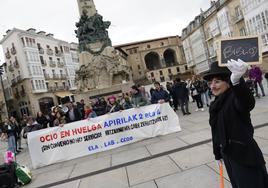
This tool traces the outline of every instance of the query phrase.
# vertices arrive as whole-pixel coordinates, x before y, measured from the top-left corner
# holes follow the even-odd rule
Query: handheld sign
[[[262,61],[260,46],[259,39],[256,35],[256,37],[244,37],[234,38],[224,39],[220,40],[219,62],[219,66],[226,66],[227,62],[227,61],[232,59],[238,61],[236,60],[240,59],[247,63],[251,65],[254,64],[261,64],[261,59]]]

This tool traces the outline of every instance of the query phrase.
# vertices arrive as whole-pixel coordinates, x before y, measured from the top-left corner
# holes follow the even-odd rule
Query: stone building
[[[75,79],[75,72],[79,67],[78,63],[77,44],[67,42],[54,38],[52,33],[47,34],[43,31],[36,32],[36,29],[31,28],[26,31],[14,28],[15,29],[9,30],[0,42],[3,48],[5,56],[6,85],[5,88],[8,112],[19,117],[25,114],[30,114],[34,115],[39,111],[46,113],[48,109],[52,106],[60,103],[60,98],[62,97],[72,95],[71,91],[76,90]]]
[[[257,2],[252,0],[220,0],[216,1],[211,1],[211,7],[205,11],[200,10],[201,12],[187,27],[182,30],[182,41],[186,59],[189,68],[193,69],[196,74],[201,74],[209,70],[209,64],[217,59],[217,55],[219,47],[219,40],[223,38],[234,37],[238,37],[250,35],[254,34],[262,36],[263,48],[262,47],[263,57],[263,67],[267,66],[267,48],[265,48],[265,37],[266,35],[259,31],[267,31],[268,27],[262,25],[263,28],[252,31],[248,28],[248,24],[244,15],[245,6],[245,2]],[[251,26],[251,28],[261,28],[261,24],[260,22],[268,24],[268,17],[264,17],[265,13],[265,8],[261,8],[264,10],[255,11],[256,18],[262,17],[263,20],[259,20],[259,27]],[[260,1],[259,5],[262,4],[267,10],[267,6],[264,1]],[[266,15],[268,16],[268,10]]]
[[[189,77],[190,70],[188,68],[186,63],[182,46],[181,39],[179,36],[170,36],[166,37],[154,39],[123,44],[114,47],[127,54],[127,61],[130,65],[132,70],[132,78],[135,83],[147,84],[156,81],[168,81],[179,75],[184,78]]]

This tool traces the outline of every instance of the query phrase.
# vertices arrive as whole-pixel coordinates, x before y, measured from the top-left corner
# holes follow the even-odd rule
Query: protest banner
[[[76,158],[111,149],[135,142],[143,139],[176,132],[181,130],[178,117],[174,111],[167,102],[163,104],[156,104],[138,108],[134,108],[118,112],[108,114],[87,120],[80,121],[64,125],[63,127],[55,127],[28,133],[28,143],[29,151],[34,169],[40,167],[59,162],[65,161]]]
[[[259,37],[254,37],[250,36],[252,37],[238,37],[234,38],[222,39],[220,41],[220,47],[218,55],[218,58],[219,66],[226,66],[227,62],[227,61],[232,59],[238,61],[236,60],[240,59],[247,63],[251,65],[256,64],[261,64],[262,60],[262,55],[260,45]]]

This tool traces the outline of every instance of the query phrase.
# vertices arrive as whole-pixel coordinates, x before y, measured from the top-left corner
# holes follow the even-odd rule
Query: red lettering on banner
[[[72,135],[84,134],[86,133],[100,129],[102,129],[102,126],[100,124],[96,124],[98,125],[86,126],[73,129],[72,130]]]
[[[69,131],[71,130],[64,130],[66,131],[62,131],[61,130],[60,135],[61,138],[68,137],[69,137],[71,132]]]

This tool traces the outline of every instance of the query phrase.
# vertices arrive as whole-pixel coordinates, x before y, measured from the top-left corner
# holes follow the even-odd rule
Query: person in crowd
[[[254,97],[246,85],[242,76],[247,71],[248,65],[239,59],[238,61],[231,60],[227,62],[227,67],[219,67],[217,62],[213,62],[211,65],[210,72],[205,75],[204,79],[208,81],[215,99],[211,104],[209,110],[209,123],[211,127],[212,134],[213,152],[218,163],[224,162],[232,187],[237,188],[268,188],[268,177],[264,159],[261,151],[253,137],[254,130],[250,118],[250,111],[255,107],[255,101]]]
[[[195,100],[197,105],[197,109],[194,111],[200,111],[198,110],[204,111],[202,99],[201,101],[201,93],[202,87],[201,82],[195,74],[194,76],[193,74],[192,79],[190,86],[191,95],[194,100]]]
[[[30,116],[28,116],[27,121],[27,126],[23,128],[22,133],[23,138],[26,139],[27,139],[27,135],[28,133],[42,129],[42,125],[38,124],[34,117]]]
[[[131,99],[131,103],[133,107],[138,107],[147,105],[147,100],[141,93],[139,88],[137,87],[139,86],[133,85],[131,88],[131,92],[132,96]]]
[[[84,111],[85,107],[85,104],[84,99],[81,99],[80,102],[77,102],[77,107],[81,115],[81,117],[85,117],[85,109]]]
[[[37,123],[41,125],[43,129],[47,128],[49,122],[46,116],[40,111],[38,112],[37,113],[36,119]]]
[[[90,105],[85,105],[84,113],[85,115],[84,114],[84,119],[94,118],[98,116],[97,115]]]
[[[249,78],[254,80],[255,88],[255,92],[257,97],[261,97],[260,96],[258,92],[258,84],[260,88],[262,93],[262,96],[265,96],[265,94],[262,82],[262,72],[260,68],[256,65],[252,65],[251,69],[249,71]]]
[[[59,126],[61,127],[65,126],[63,125],[66,124],[66,117],[63,112],[64,111],[57,111],[55,117],[53,124],[53,127]]]
[[[20,124],[22,128],[22,129],[27,126],[27,121],[28,115],[27,114],[23,114],[21,121],[20,119]]]
[[[115,96],[111,96],[107,98],[108,102],[106,110],[107,113],[111,113],[123,110],[122,106],[116,101],[116,97]]]
[[[123,93],[122,94],[118,96],[119,101],[118,101],[120,105],[121,105],[124,110],[129,109],[133,107],[130,100],[130,97],[126,95]]]
[[[12,127],[15,127],[15,132],[16,132],[15,136],[16,150],[17,153],[21,152],[20,149],[22,149],[21,144],[21,134],[22,128],[15,118],[12,116],[10,116],[10,125],[11,123]]]
[[[95,111],[98,117],[99,116],[106,114],[107,104],[107,103],[103,97],[99,98],[97,98],[95,102],[92,106],[94,112]]]
[[[207,105],[205,106],[209,107],[209,103],[210,104],[208,92],[209,92],[207,81],[202,78],[200,81],[201,83],[201,98],[203,105]]]
[[[17,134],[15,125],[10,122],[8,118],[5,118],[4,121],[4,133],[6,133],[8,140],[8,149],[6,150],[13,152],[14,154],[18,153],[16,151],[16,134]]]
[[[162,88],[159,82],[155,82],[154,85],[155,89],[153,93],[152,91],[151,99],[151,103],[153,104],[169,102],[170,98],[170,97],[167,91]]]
[[[68,110],[65,115],[66,117],[66,123],[72,123],[70,122],[80,121],[82,119],[81,114],[76,106],[73,106],[75,105],[71,102],[70,102],[67,104]]]
[[[144,99],[145,98],[147,101],[148,104],[149,102],[150,95],[145,89],[145,87],[139,84],[137,84],[137,86],[140,92]]]
[[[192,114],[189,111],[189,95],[187,87],[186,89],[187,84],[184,82],[182,82],[180,78],[176,78],[176,80],[174,86],[174,91],[175,99],[178,100],[179,105],[180,103],[181,110],[183,114],[183,115],[187,115]]]
[[[54,121],[56,118],[56,113],[60,110],[59,106],[55,106],[51,108],[51,112],[49,114],[49,126],[52,127],[53,127],[54,123]]]
[[[174,111],[177,111],[178,109],[178,101],[176,97],[176,95],[174,91],[174,86],[176,82],[176,80],[174,80],[174,84],[171,83],[173,82],[167,82],[166,85],[167,90],[169,93],[171,97],[172,101],[170,99],[170,105],[173,106]]]

